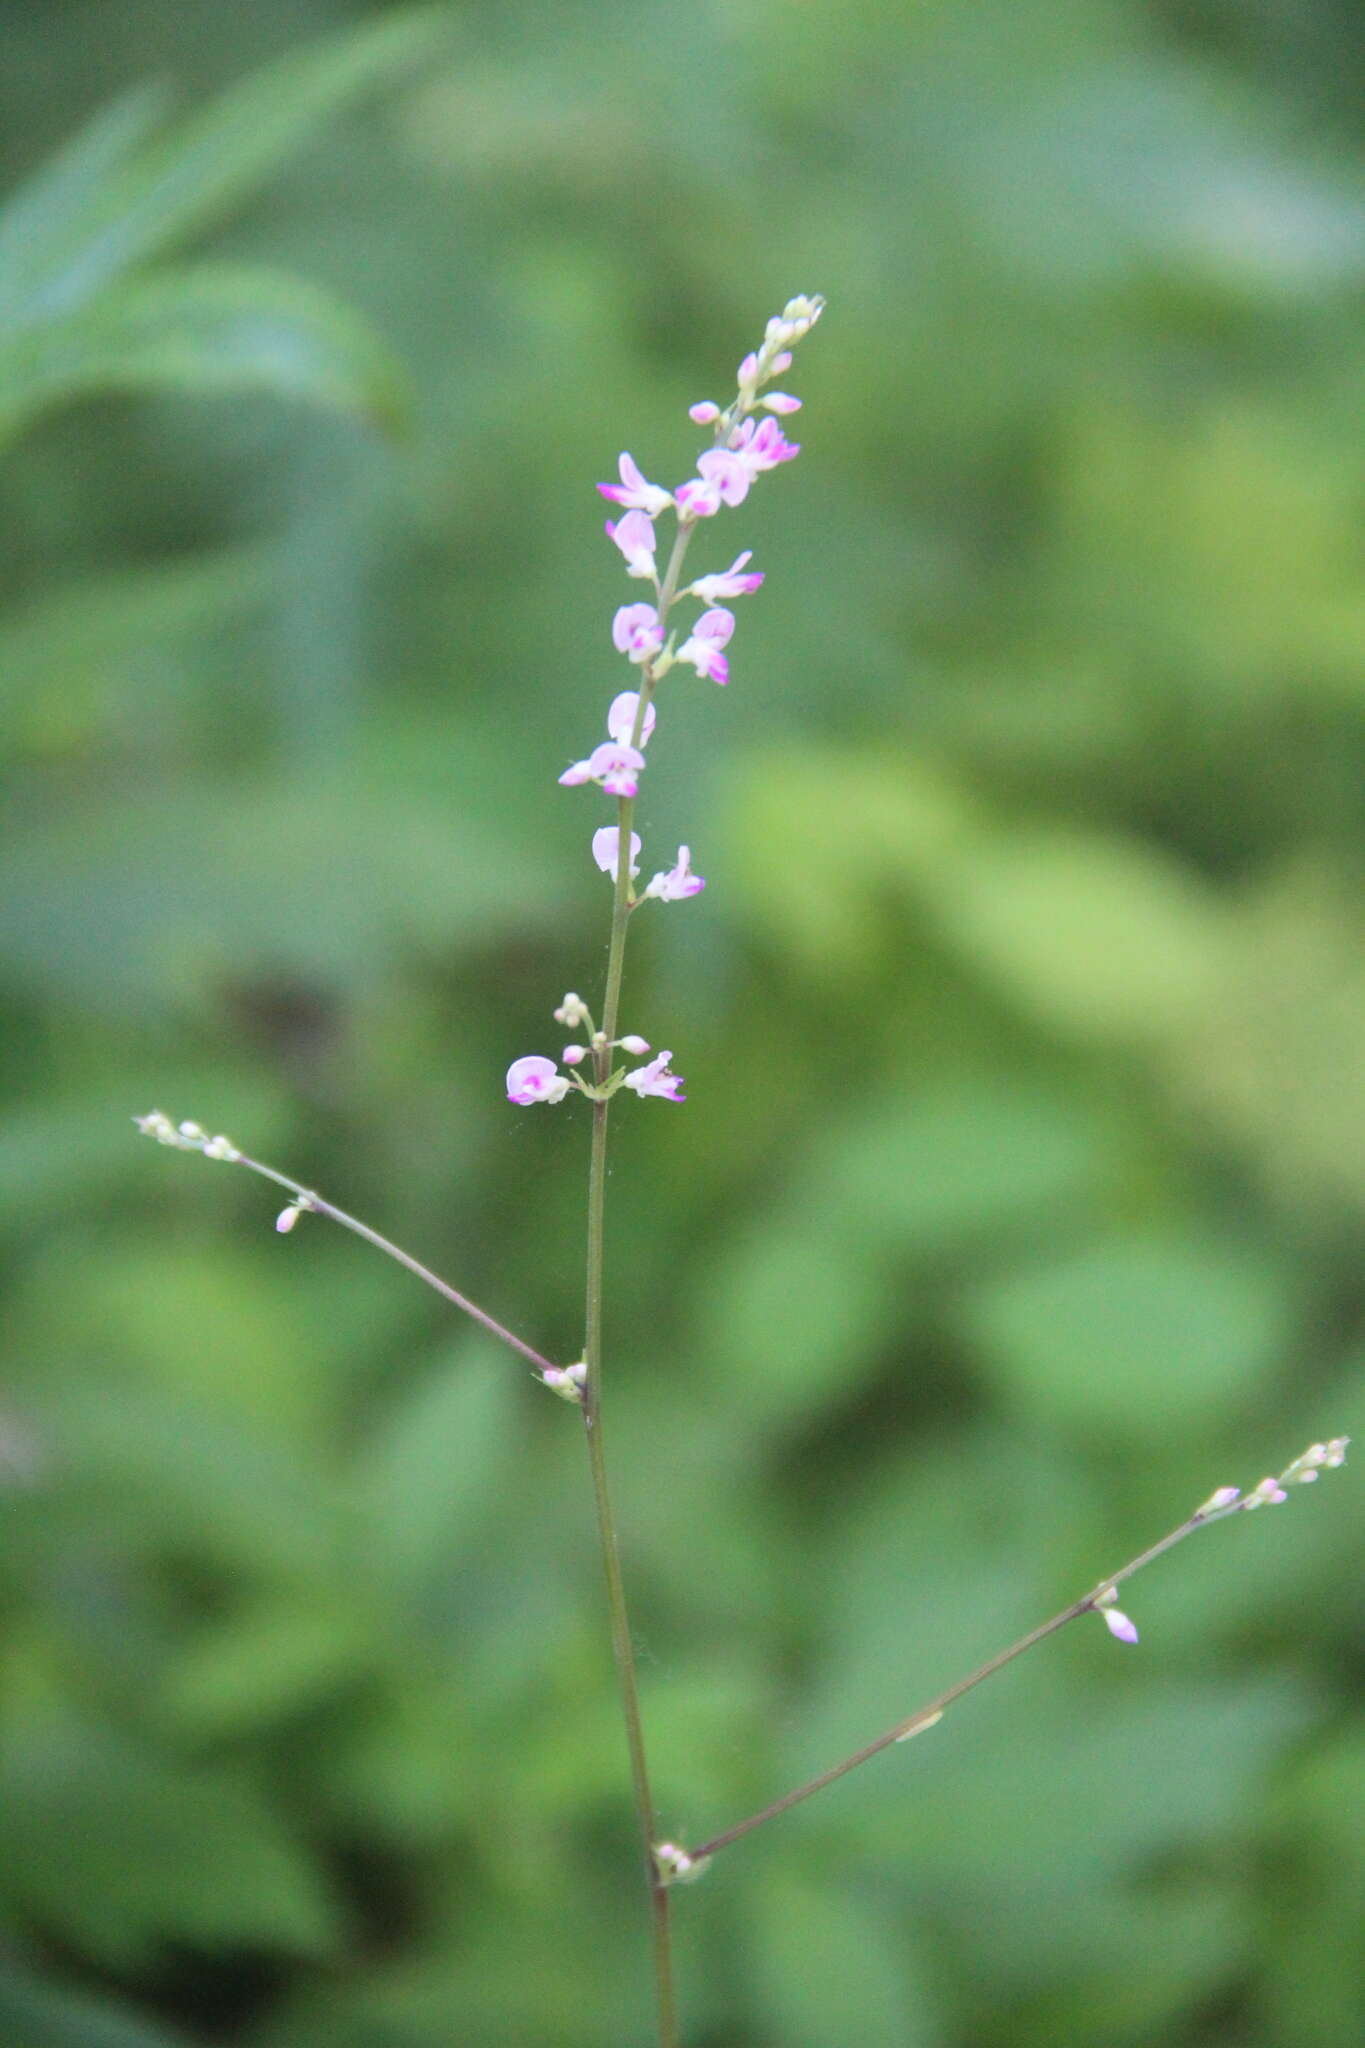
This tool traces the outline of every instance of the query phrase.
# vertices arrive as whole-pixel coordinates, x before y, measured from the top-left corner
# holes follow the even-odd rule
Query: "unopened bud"
[[[586,1362],[580,1361],[565,1368],[550,1366],[546,1367],[540,1376],[543,1385],[563,1400],[581,1406],[584,1398],[583,1392],[587,1374]]]
[[[287,1234],[293,1230],[303,1212],[302,1206],[297,1203],[291,1203],[282,1210],[276,1218],[275,1229],[279,1234]]]
[[[943,1719],[943,1709],[928,1715],[913,1719],[898,1732],[895,1738],[896,1743],[903,1743],[936,1726]]]
[[[1232,1485],[1217,1488],[1195,1512],[1196,1517],[1200,1518],[1224,1511],[1236,1503],[1240,1497],[1240,1490]]]
[[[637,1034],[632,1034],[621,1038],[616,1043],[623,1050],[632,1056],[639,1057],[649,1052],[650,1044]]]
[[[676,1882],[688,1883],[697,1880],[709,1867],[710,1858],[695,1858],[679,1845],[671,1842],[665,1842],[654,1845],[653,1855],[662,1882],[666,1885]]]

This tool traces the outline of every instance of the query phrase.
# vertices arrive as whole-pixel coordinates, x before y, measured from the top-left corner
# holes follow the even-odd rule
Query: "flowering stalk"
[[[543,1055],[531,1055],[514,1062],[507,1079],[509,1099],[519,1104],[561,1101],[574,1088],[593,1103],[588,1189],[585,1325],[581,1403],[613,1644],[651,1912],[660,2045],[676,2048],[678,2033],[671,1955],[669,1886],[687,1873],[685,1853],[658,1839],[628,1612],[609,1487],[602,1424],[602,1332],[607,1148],[611,1100],[620,1087],[679,1103],[684,1097],[668,1051],[629,1072],[614,1065],[617,1048],[637,1057],[650,1050],[646,1040],[617,1036],[629,920],[646,901],[683,901],[706,886],[692,871],[688,846],[636,896],[633,887],[640,841],[631,828],[646,746],[658,722],[654,698],[662,680],[675,665],[689,664],[700,677],[728,684],[727,646],[735,628],[734,615],[716,600],[752,593],[764,580],[743,552],[729,568],[681,588],[683,563],[697,523],[743,501],[756,477],[800,452],[781,432],[776,415],[796,410],[799,400],[763,388],[791,363],[791,348],[818,319],[823,301],[801,298],[768,324],[763,345],[740,364],[736,397],[724,412],[709,400],[690,409],[695,423],[714,426],[713,447],[698,458],[697,475],[671,493],[647,481],[629,453],[619,457],[619,483],[598,485],[602,494],[624,511],[605,531],[624,559],[627,576],[652,583],[656,600],[621,606],[613,619],[612,643],[640,672],[639,690],[619,692],[606,713],[607,739],[558,778],[566,787],[594,783],[616,799],[616,822],[593,833],[592,858],[614,881],[608,960],[600,1029],[580,996],[568,994],[554,1016],[569,1028],[587,1027],[587,1038],[563,1048],[564,1075]],[[672,510],[677,527],[662,579],[656,569],[655,519]],[[679,645],[668,618],[681,597],[693,597],[705,607]],[[591,1058],[591,1082],[578,1071]]]
[[[724,1830],[690,1851],[669,1843],[674,1879],[695,1878],[713,1855],[833,1783],[896,1743],[904,1742],[938,1724],[947,1708],[1032,1647],[1087,1613],[1098,1613],[1116,1640],[1133,1645],[1139,1641],[1136,1626],[1116,1605],[1118,1586],[1199,1529],[1236,1514],[1286,1501],[1288,1487],[1315,1482],[1322,1470],[1340,1467],[1350,1439],[1342,1437],[1314,1444],[1277,1477],[1267,1477],[1244,1495],[1235,1487],[1219,1488],[1179,1525],[1081,1597],[1001,1651],[869,1743],[749,1817]]]

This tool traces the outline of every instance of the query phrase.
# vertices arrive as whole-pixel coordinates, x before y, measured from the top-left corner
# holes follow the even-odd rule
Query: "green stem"
[[[602,1426],[601,1390],[606,1176],[610,1099],[594,1101],[589,1176],[584,1359],[586,1367],[582,1409],[609,1613],[611,1638],[628,1746],[634,1800],[640,1831],[651,1910],[660,2048],[678,2048],[679,2036],[671,1950],[670,1897],[654,1856],[657,1827],[639,1700],[635,1658],[608,1481]],[[617,800],[618,848],[607,973],[599,1036],[594,1049],[594,1079],[599,1088],[609,1079],[614,1058],[627,933],[632,903],[629,856],[634,800]],[[658,615],[662,622],[674,600],[693,526],[683,523],[678,529],[659,594]],[[656,681],[653,663],[643,665],[632,744],[638,745]]]
[[[653,1855],[657,1830],[640,1707],[635,1659],[606,1467],[601,1404],[602,1325],[607,1147],[610,1100],[594,1101],[589,1179],[583,1417],[609,1613],[611,1639],[626,1732],[633,1791],[650,1900],[660,2048],[678,2048],[678,2027],[671,1952],[670,1900]],[[622,800],[618,807],[621,856],[618,861],[602,1029],[606,1041],[615,1036],[630,902],[629,867],[630,801]],[[600,1085],[610,1070],[612,1055],[609,1043],[596,1052],[596,1076]]]

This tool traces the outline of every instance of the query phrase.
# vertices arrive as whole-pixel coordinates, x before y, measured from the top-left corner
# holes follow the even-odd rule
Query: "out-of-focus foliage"
[[[681,479],[697,447],[686,420],[793,290],[824,290],[831,310],[799,360],[802,459],[696,542],[711,569],[751,544],[770,579],[742,613],[728,692],[670,680],[639,821],[654,866],[688,840],[709,892],[638,921],[625,1023],[676,1052],[688,1106],[622,1105],[611,1185],[610,1431],[663,1820],[696,1841],[874,1733],[1157,1535],[1218,1483],[1252,1480],[1323,1433],[1365,1429],[1365,966],[1359,313],[1365,261],[1360,49],[1347,6],[1069,0],[452,5],[0,3],[0,506],[4,1325],[0,1579],[0,2038],[18,2048],[512,2048],[638,2042],[649,2002],[635,1850],[577,1429],[522,1370],[395,1269],[311,1218],[281,1239],[259,1182],[137,1141],[127,1118],[156,1104],[224,1130],[385,1229],[561,1359],[579,1345],[585,1117],[506,1107],[500,1076],[600,962],[607,894],[586,853],[601,801],[554,787],[621,681],[605,628],[624,592],[591,486],[629,445],[650,475]],[[677,1904],[684,1997],[694,2048],[1340,2047],[1359,2033],[1361,1492],[1349,1469],[1314,1492],[1200,1539],[1130,1589],[1141,1649],[1072,1629],[909,1744],[730,1852]],[[383,436],[410,384],[413,433]]]

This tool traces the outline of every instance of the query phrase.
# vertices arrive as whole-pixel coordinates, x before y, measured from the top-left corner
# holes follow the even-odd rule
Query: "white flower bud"
[[[710,1858],[695,1858],[679,1845],[671,1842],[662,1842],[654,1846],[653,1854],[661,1880],[665,1885],[677,1882],[693,1882],[709,1868]]]

